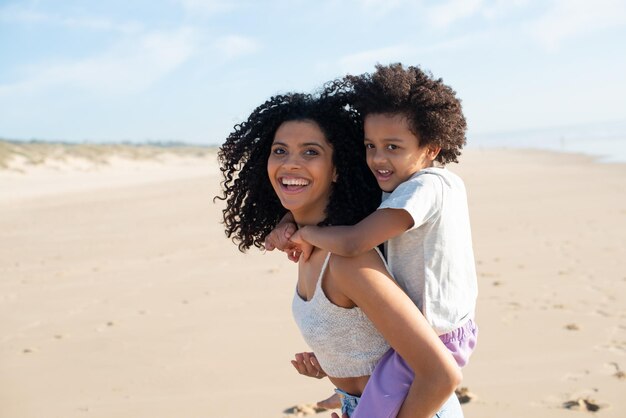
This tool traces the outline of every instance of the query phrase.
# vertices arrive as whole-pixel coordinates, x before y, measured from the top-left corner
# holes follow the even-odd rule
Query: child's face
[[[409,129],[409,122],[403,114],[368,114],[365,119],[364,123],[366,154],[367,164],[375,176],[379,186],[383,191],[391,192],[401,183],[407,180],[418,171],[424,168],[431,167],[440,149],[432,146],[420,146],[419,138]]]

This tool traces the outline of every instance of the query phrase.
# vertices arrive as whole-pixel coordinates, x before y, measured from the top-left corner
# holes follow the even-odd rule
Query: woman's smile
[[[279,177],[279,183],[282,187],[285,193],[298,193],[303,191],[310,183],[310,181],[304,178],[298,177],[289,176]]]

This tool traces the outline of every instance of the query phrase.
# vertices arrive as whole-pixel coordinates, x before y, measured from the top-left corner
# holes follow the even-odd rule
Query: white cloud
[[[530,0],[495,0],[488,4],[486,4],[482,7],[481,14],[486,18],[492,20],[504,17],[505,16],[514,12],[521,7],[527,6]]]
[[[242,36],[234,35],[224,36],[217,39],[214,46],[221,52],[221,54],[227,58],[233,58],[254,53],[260,50],[260,44],[254,39]]]
[[[552,6],[545,15],[529,24],[527,28],[531,35],[548,49],[556,49],[565,40],[581,34],[588,33],[602,29],[626,24],[626,3],[621,0],[596,0],[592,2],[584,0],[555,0]]]
[[[343,73],[349,73],[354,74],[366,72],[372,72],[377,63],[386,64],[397,62],[409,64],[415,61],[414,58],[421,57],[426,54],[438,53],[445,50],[453,50],[466,47],[480,39],[482,35],[474,35],[476,34],[449,39],[442,42],[430,44],[424,46],[416,47],[405,45],[398,45],[364,51],[344,56],[338,60],[339,71]]]
[[[104,18],[82,17],[66,17],[55,15],[36,12],[28,10],[13,8],[5,8],[0,10],[0,21],[15,23],[38,24],[44,24],[60,26],[79,29],[86,29],[98,31],[104,31],[119,32],[128,34],[140,32],[143,28],[142,24],[138,22],[128,22],[118,23]]]
[[[404,45],[397,45],[384,48],[368,50],[345,56],[339,60],[339,64],[340,70],[344,73],[350,73],[354,74],[373,71],[375,64],[380,63],[401,62],[406,61],[406,57],[414,53],[413,49]]]
[[[194,54],[196,40],[194,30],[184,28],[176,31],[148,33],[140,37],[129,38],[98,55],[74,61],[47,65],[40,64],[35,68],[31,68],[28,75],[16,83],[0,85],[0,97],[9,97],[27,94],[37,94],[53,88],[73,88],[102,95],[120,95],[143,90],[180,66]]]
[[[208,16],[233,10],[237,7],[234,1],[218,0],[177,0],[189,14]]]
[[[408,6],[407,1],[405,0],[356,0],[356,3],[359,5],[361,9],[369,13],[375,13],[380,16],[383,16],[390,12],[399,8],[403,6]]]
[[[427,9],[426,14],[429,22],[432,26],[440,28],[445,28],[457,21],[471,16],[480,11],[483,4],[483,0],[448,0],[447,2],[438,4]]]

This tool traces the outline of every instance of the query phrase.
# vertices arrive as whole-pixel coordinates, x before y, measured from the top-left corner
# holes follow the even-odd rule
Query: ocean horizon
[[[565,153],[583,154],[594,157],[596,161],[603,163],[626,163],[626,121],[599,123],[523,130],[482,133],[468,133],[466,149],[496,148],[513,149],[531,149]],[[141,140],[137,141],[127,140],[91,140],[75,141],[39,139],[12,139],[0,137],[0,142],[76,145],[104,145],[151,146],[162,148],[188,147],[217,148],[221,144],[208,142],[202,143],[188,142],[184,140]]]
[[[626,163],[626,121],[598,123],[570,126],[555,127],[483,134],[469,134],[466,148],[470,149],[483,148],[501,148],[546,150],[567,153],[574,153],[583,154],[595,157],[597,161],[604,163]]]

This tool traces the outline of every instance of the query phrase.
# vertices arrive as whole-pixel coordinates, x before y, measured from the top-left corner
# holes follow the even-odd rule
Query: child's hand
[[[310,257],[314,247],[308,242],[303,239],[302,236],[301,230],[297,230],[290,238],[290,242],[295,245],[298,250],[300,251],[304,261],[306,262]]]
[[[295,356],[295,360],[291,360],[291,363],[298,372],[302,375],[319,379],[323,378],[327,376],[319,364],[313,352],[304,352],[302,353],[297,353]]]
[[[298,262],[301,252],[300,248],[290,241],[291,236],[298,230],[295,224],[290,222],[284,222],[279,224],[276,228],[271,231],[265,239],[264,246],[267,251],[272,251],[276,249],[287,253],[288,259],[294,262]]]
[[[289,260],[294,262],[297,263],[302,253],[297,247],[294,246],[287,250],[286,251]]]
[[[333,412],[331,415],[331,418],[339,418],[339,415],[337,413]],[[349,417],[345,412],[342,416],[342,418],[349,418]]]
[[[291,237],[297,230],[296,224],[290,222],[286,222],[278,225],[271,231],[265,239],[264,246],[267,251],[272,251],[276,249],[287,252],[294,247],[289,241]]]

